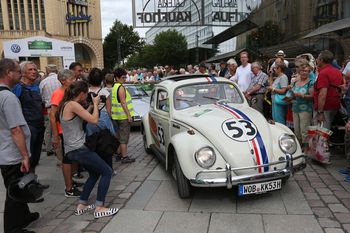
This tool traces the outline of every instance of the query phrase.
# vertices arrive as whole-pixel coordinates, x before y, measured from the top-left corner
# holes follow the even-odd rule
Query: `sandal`
[[[94,213],[94,217],[95,219],[103,217],[111,216],[116,214],[119,210],[118,208],[108,208],[106,211],[98,212],[95,211]]]
[[[74,215],[78,216],[83,214],[88,211],[95,209],[95,205],[94,204],[90,204],[92,205],[89,205],[85,208],[81,209],[77,209],[74,211]]]

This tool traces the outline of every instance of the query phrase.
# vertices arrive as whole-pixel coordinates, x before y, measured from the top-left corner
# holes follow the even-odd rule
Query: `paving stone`
[[[309,177],[307,178],[311,184],[313,183],[317,183],[324,182],[320,179],[322,178],[316,177]]]
[[[332,190],[333,191],[344,191],[344,189],[341,185],[337,184],[331,184],[333,185],[328,185],[328,188]]]
[[[320,200],[320,198],[318,194],[316,193],[304,193],[306,199],[309,200]]]
[[[311,185],[313,188],[323,188],[327,187],[325,183],[321,182],[312,182]]]
[[[205,189],[203,190],[199,190],[195,193],[190,206],[189,212],[195,212],[208,213],[212,212],[223,213],[236,213],[236,199],[231,190],[223,189]]]
[[[101,232],[104,233],[136,233],[140,232],[145,233],[152,233],[155,228],[158,222],[162,215],[162,212],[150,211],[135,210],[131,210],[121,209],[118,213],[110,222]]]
[[[317,217],[333,217],[333,215],[329,208],[325,207],[314,207],[316,208],[312,208],[312,210]]]
[[[350,231],[350,224],[344,224],[342,225],[345,230],[345,231],[349,233]]]
[[[350,213],[334,213],[334,215],[339,222],[342,223],[350,223]]]
[[[63,223],[56,227],[52,232],[54,233],[71,232],[82,232],[85,227],[90,223],[87,221],[78,221],[80,222],[68,223]]]
[[[350,199],[346,199],[348,198],[344,199],[341,199],[341,201],[346,207],[350,209]]]
[[[57,216],[57,218],[66,218],[72,215],[74,213],[71,211],[63,211],[62,213]]]
[[[328,204],[329,209],[330,208],[332,212],[341,213],[347,213],[350,211],[342,204]]]
[[[121,193],[117,196],[120,198],[124,198],[127,199],[133,194],[131,193],[123,193],[125,192]]]
[[[237,200],[237,213],[255,213],[253,214],[259,213],[280,214],[286,214],[287,212],[280,194],[277,190],[277,192],[273,192],[267,193],[261,195],[242,197]]]
[[[187,211],[190,205],[191,201],[190,199],[181,199],[178,195],[177,189],[176,185],[174,181],[162,181],[162,182],[157,190],[154,194],[151,199],[147,204],[145,208],[145,210],[166,211]]]
[[[327,188],[316,188],[316,191],[321,195],[332,195],[333,194],[331,190]]]
[[[287,183],[286,183],[280,192],[285,207],[288,214],[313,214],[313,213],[308,204],[304,196],[296,182],[291,181]]]
[[[125,192],[134,193],[136,190],[141,184],[141,182],[133,182],[131,183],[130,183],[128,187],[123,191]]]
[[[329,204],[340,203],[340,201],[333,195],[321,195],[321,198],[325,203]]]
[[[171,212],[165,212],[162,216],[154,232],[157,233],[174,233],[185,232],[198,233],[207,232],[208,226],[209,224],[210,214],[196,213]]]
[[[346,191],[334,191],[334,193],[338,198],[342,199],[346,198],[350,198],[350,193]]]
[[[260,215],[248,214],[242,215],[238,214],[213,213],[211,217],[209,227],[208,233],[228,233],[226,232],[235,233],[264,233],[263,226],[262,218]]]
[[[43,226],[45,227],[35,228],[27,228],[34,231],[37,233],[44,233],[53,232],[55,228],[55,226]]]
[[[305,186],[307,187],[301,187],[302,191],[305,193],[315,193],[316,192],[315,189],[309,186]]]
[[[342,229],[338,228],[325,228],[325,233],[344,233],[344,231]]]
[[[326,205],[320,200],[309,200],[308,203],[310,206],[311,207],[323,207]]]
[[[113,203],[118,204],[124,204],[127,200],[128,199],[121,198],[117,198],[113,200]]]
[[[87,226],[86,230],[99,232],[100,231],[101,231],[103,227],[105,227],[106,224],[104,223],[100,223],[95,222],[91,223],[91,224]]]
[[[157,165],[150,175],[147,178],[147,180],[161,180],[159,181],[166,180],[170,180],[172,179],[168,172],[165,169],[163,165],[159,164],[160,165]]]
[[[115,186],[110,186],[110,189],[115,190],[123,190],[127,187],[124,185],[117,185]]]
[[[137,191],[130,199],[125,206],[126,209],[140,209],[140,210],[144,209],[146,205],[151,198],[154,193],[158,188],[161,183],[161,181],[155,180],[146,180]]]
[[[296,180],[300,180],[301,182],[301,180],[306,181],[306,176],[302,174],[296,174],[298,175],[294,175],[294,179]]]
[[[321,227],[333,228],[334,227],[339,227],[341,226],[340,223],[330,218],[318,218],[318,221]]]
[[[288,233],[294,233],[298,232],[309,233],[318,233],[323,232],[317,221],[313,215],[263,215],[263,220],[265,231],[267,233],[275,233],[279,232]]]

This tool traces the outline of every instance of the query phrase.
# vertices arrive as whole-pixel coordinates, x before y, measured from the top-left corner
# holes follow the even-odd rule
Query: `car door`
[[[155,102],[154,111],[152,111],[151,116],[153,119],[155,125],[154,130],[155,132],[156,130],[156,135],[154,135],[156,140],[156,146],[159,151],[164,157],[165,159],[167,145],[169,141],[170,137],[169,134],[169,119],[170,115],[169,112],[170,108],[169,103],[169,98],[167,90],[163,89],[156,89],[155,94]]]

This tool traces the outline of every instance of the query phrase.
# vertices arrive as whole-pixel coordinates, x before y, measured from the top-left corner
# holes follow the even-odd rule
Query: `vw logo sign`
[[[14,53],[19,53],[21,51],[21,47],[17,44],[13,44],[11,47],[11,51]]]

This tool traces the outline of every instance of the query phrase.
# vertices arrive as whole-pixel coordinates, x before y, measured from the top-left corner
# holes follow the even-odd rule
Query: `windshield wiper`
[[[202,98],[205,98],[215,100],[217,101],[220,100],[219,98],[207,96],[202,96]]]

